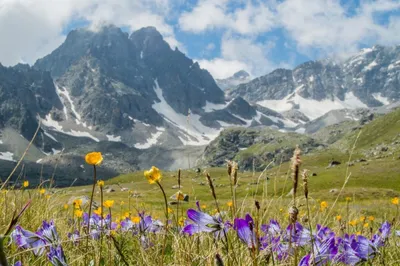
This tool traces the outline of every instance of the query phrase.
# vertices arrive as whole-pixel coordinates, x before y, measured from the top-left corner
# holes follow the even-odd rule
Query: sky
[[[176,47],[209,71],[216,78],[226,78],[243,69],[255,77],[266,74],[279,67],[292,68],[305,61],[331,57],[340,59],[355,53],[362,48],[369,47],[377,44],[389,46],[400,44],[400,0],[206,0],[0,0],[0,64],[10,66],[21,62],[32,64],[38,59],[48,54],[61,44],[70,30],[80,27],[88,27],[94,30],[102,25],[113,24],[131,32],[146,26],[155,26],[172,48]]]

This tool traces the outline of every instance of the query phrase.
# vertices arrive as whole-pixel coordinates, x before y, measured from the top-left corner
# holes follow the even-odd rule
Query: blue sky
[[[59,0],[55,1],[41,0],[0,0],[0,35],[2,39],[0,46],[0,62],[4,65],[11,65],[21,62],[33,63],[59,46],[65,39],[66,34],[73,28],[87,26],[94,30],[104,24],[112,23],[130,32],[145,26],[155,26],[172,47],[176,46],[191,58],[199,62],[202,67],[207,69],[217,78],[224,78],[241,69],[245,69],[254,76],[263,75],[279,67],[292,68],[305,61],[328,57],[340,59],[355,53],[361,48],[368,47],[376,44],[387,45],[396,45],[400,43],[400,1],[396,0],[229,0],[87,0]]]

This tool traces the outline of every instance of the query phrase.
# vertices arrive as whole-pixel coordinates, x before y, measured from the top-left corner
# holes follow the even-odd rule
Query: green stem
[[[0,236],[0,264],[3,266],[8,266],[8,264],[5,253],[4,252],[4,236]]]
[[[165,212],[166,220],[165,227],[166,231],[165,233],[163,245],[162,252],[161,265],[163,265],[164,259],[165,250],[166,246],[167,237],[169,217],[168,212],[168,203],[166,195],[164,190],[159,181],[156,181],[157,184],[160,188],[163,194],[164,199],[165,203]]]
[[[88,220],[87,234],[86,243],[86,252],[85,257],[87,258],[88,247],[89,243],[90,225],[91,210],[92,208],[93,199],[96,183],[97,178],[96,165],[93,165],[94,169],[93,183],[91,196],[89,205],[88,216],[89,217]],[[86,259],[85,260],[86,262]]]
[[[101,209],[101,228],[103,228],[103,216],[104,218],[103,209],[103,188],[104,187],[100,186],[101,203],[100,207]],[[100,260],[101,262],[102,252],[103,236],[103,230],[101,230],[100,233]]]

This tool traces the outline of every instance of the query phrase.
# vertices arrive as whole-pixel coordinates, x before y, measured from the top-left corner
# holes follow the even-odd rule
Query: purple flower
[[[221,238],[222,234],[226,234],[227,231],[230,225],[229,223],[223,223],[221,216],[212,216],[206,213],[192,209],[189,209],[187,212],[188,218],[194,222],[194,224],[189,224],[184,227],[182,231],[187,234],[192,235],[201,232],[205,232],[214,233],[216,238]]]
[[[315,235],[316,236],[314,237],[322,242],[333,237],[335,237],[335,233],[329,228],[328,227],[324,227],[318,224],[317,226],[317,230]]]
[[[53,221],[50,221],[50,223],[47,223],[47,221],[43,221],[42,225],[43,226],[38,229],[37,234],[41,236],[46,242],[48,244],[57,244],[59,241],[59,237],[55,226]]]
[[[14,265],[15,266],[22,266],[22,265],[21,261],[17,261]]]
[[[237,232],[237,234],[240,240],[246,244],[249,248],[254,249],[256,244],[256,239],[254,231],[253,233],[254,226],[254,222],[252,218],[249,214],[247,214],[244,219],[239,218],[235,219],[234,224],[234,228]]]
[[[109,235],[111,231],[116,229],[117,228],[117,224],[115,222],[111,222],[111,216],[108,214],[105,218],[101,218],[98,214],[93,214],[90,219],[90,227],[89,234],[91,235],[92,239],[99,239],[101,233],[106,234],[104,235]],[[87,213],[83,213],[83,219],[82,226],[87,228],[88,227],[89,217]]]
[[[298,266],[310,266],[311,264],[311,254],[307,254],[307,255],[303,257],[300,261]]]
[[[64,253],[61,246],[60,245],[55,248],[54,247],[50,247],[50,250],[47,256],[52,265],[57,266],[68,266],[68,265],[65,258]]]
[[[154,219],[150,216],[145,216],[144,213],[139,213],[140,221],[138,225],[138,232],[142,234],[149,233],[156,233],[160,232],[163,226],[164,226],[162,222],[158,220],[152,220]]]
[[[76,230],[72,233],[68,233],[68,238],[73,241],[73,242],[75,245],[78,244],[80,238],[80,234],[78,230]]]
[[[26,249],[32,249],[33,253],[37,256],[43,254],[46,243],[44,239],[39,235],[33,232],[24,229],[20,226],[18,225],[12,233],[11,236],[13,240],[19,248]]]
[[[310,231],[302,226],[300,223],[296,222],[295,225],[291,224],[287,227],[286,232],[287,233],[286,240],[290,241],[298,246],[304,246],[307,244],[311,243],[311,238]]]
[[[391,227],[390,223],[386,222],[384,222],[381,226],[378,233],[373,236],[372,239],[372,244],[377,248],[384,246],[386,241],[390,235]]]
[[[128,231],[133,230],[134,226],[134,223],[130,220],[132,219],[126,218],[120,222],[121,230],[121,231],[125,232]]]

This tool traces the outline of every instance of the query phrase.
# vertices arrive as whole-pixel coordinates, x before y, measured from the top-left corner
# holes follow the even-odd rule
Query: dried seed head
[[[232,161],[228,160],[227,161],[227,166],[228,174],[231,179],[232,185],[236,185],[237,183],[237,172],[239,167],[238,166],[237,162]]]
[[[228,160],[226,160],[227,164],[227,171],[229,176],[231,176],[232,168],[232,161]]]
[[[302,174],[302,178],[303,182],[304,192],[305,198],[308,198],[308,170],[306,169],[304,170],[303,170]]]
[[[255,201],[255,205],[258,211],[259,209],[260,211],[260,205],[259,201]]]
[[[178,172],[178,186],[179,190],[181,187],[180,183],[181,185],[181,169],[179,169]]]
[[[209,174],[210,173],[206,173],[206,177],[211,191],[212,193],[212,197],[213,195],[214,200],[216,200],[216,194],[212,179],[211,178]]]
[[[308,217],[307,216],[303,216],[301,219],[302,223],[307,223],[308,221]]]
[[[292,206],[291,208],[290,206],[288,213],[289,211],[289,217],[290,221],[292,224],[296,223],[298,214],[299,213],[298,209],[294,206]]]
[[[293,188],[293,197],[295,200],[297,191],[298,184],[299,170],[301,162],[300,157],[301,150],[300,150],[298,146],[296,146],[296,148],[294,151],[294,153],[292,159],[292,170]]]
[[[215,262],[216,266],[224,266],[223,260],[222,260],[221,256],[217,253],[215,257]]]

